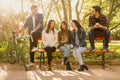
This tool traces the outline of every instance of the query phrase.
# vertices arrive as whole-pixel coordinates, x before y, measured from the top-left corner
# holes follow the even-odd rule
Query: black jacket
[[[80,43],[78,47],[77,44],[75,42],[75,38],[76,34],[75,30],[71,31],[71,42],[73,46],[73,48],[82,47],[86,47],[87,46],[86,41],[86,33],[83,28],[79,28],[81,29],[81,33],[77,32],[79,40],[79,44]]]

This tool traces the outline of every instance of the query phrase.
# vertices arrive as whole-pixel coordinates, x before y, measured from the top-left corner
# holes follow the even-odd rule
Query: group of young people
[[[60,30],[55,29],[55,21],[50,19],[46,27],[43,30],[43,17],[41,14],[37,13],[37,7],[36,5],[32,5],[31,8],[32,15],[29,16],[26,21],[22,28],[19,30],[17,31],[19,32],[23,32],[27,26],[29,30],[29,35],[30,33],[33,37],[33,43],[30,39],[30,52],[31,66],[34,65],[34,51],[36,46],[37,48],[37,42],[38,37],[42,37],[43,46],[45,51],[46,51],[48,60],[48,70],[52,70],[52,51],[53,53],[56,49],[57,48],[64,53],[63,65],[66,65],[66,69],[68,70],[72,70],[71,66],[70,65],[70,57],[71,45],[73,46],[72,49],[74,58],[77,60],[80,66],[78,69],[78,71],[81,71],[88,70],[88,66],[86,65],[85,64],[82,59],[82,55],[81,54],[85,51],[87,46],[86,41],[86,33],[84,29],[81,25],[77,20],[71,20],[70,25],[72,26],[72,30],[69,30],[68,28],[68,24],[64,21],[63,20],[60,24]],[[99,35],[105,36],[105,41],[103,46],[103,50],[106,51],[108,51],[108,44],[110,35],[110,31],[108,29],[108,21],[105,15],[101,14],[100,12],[101,8],[98,6],[93,6],[92,14],[89,18],[89,26],[90,30],[88,33],[89,38],[91,47],[90,51],[94,51],[95,49],[94,40],[94,36]],[[58,46],[56,48],[56,45],[58,42]]]

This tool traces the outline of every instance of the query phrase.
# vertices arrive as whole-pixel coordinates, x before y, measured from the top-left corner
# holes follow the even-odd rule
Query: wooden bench
[[[106,38],[103,36],[96,36],[95,35],[94,40],[104,40]],[[114,37],[110,36],[110,40],[114,39],[112,38]],[[86,39],[89,40],[89,39],[88,35]]]
[[[101,50],[97,50],[93,51],[86,50],[83,54],[87,55],[88,54],[98,54],[102,56],[101,58],[102,62],[102,67],[104,70],[105,66],[105,55],[103,55],[107,53],[111,53],[111,54],[115,52],[111,50],[107,52]],[[45,53],[44,55],[45,51],[46,50],[41,49],[37,49],[39,50],[35,51],[40,53],[40,57],[39,68],[41,68],[41,65],[44,64],[45,64]],[[61,52],[58,50],[56,50],[56,52]],[[72,52],[72,51],[71,50],[71,52]]]
[[[87,54],[100,54],[102,57],[102,67],[104,70],[105,64],[105,55],[103,54],[110,53],[114,53],[114,51],[110,50],[107,52],[106,52],[102,50],[97,50],[93,51],[89,52],[91,51],[84,52]],[[96,36],[95,35],[94,40],[103,40],[104,41],[105,39],[105,37],[103,36]],[[113,38],[110,34],[110,40],[114,39]],[[87,41],[89,39],[87,35]],[[104,43],[104,42],[103,42],[103,43]]]
[[[86,54],[98,54],[102,56],[101,58],[102,62],[102,67],[104,70],[105,66],[105,55],[103,54],[110,53],[114,53],[114,51],[110,50],[107,52],[106,52],[102,50],[98,50],[92,51],[87,50],[83,53]],[[44,65],[45,61],[44,56],[45,50],[41,49],[40,49],[35,52],[39,52],[40,54],[40,60],[39,67],[40,69],[42,62]],[[98,40],[104,40],[104,36],[97,36],[93,39]],[[110,40],[114,39],[112,38],[114,37],[110,36]],[[61,52],[58,50],[56,50],[56,52]],[[39,40],[42,40],[40,37]]]

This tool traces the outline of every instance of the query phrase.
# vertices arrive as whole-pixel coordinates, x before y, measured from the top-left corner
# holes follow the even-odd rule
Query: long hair
[[[66,22],[64,21],[62,21],[60,25],[61,32],[62,31],[63,31],[62,25],[63,23],[66,27],[66,30],[68,30],[68,26]]]
[[[80,29],[84,29],[83,28],[80,23],[76,20],[72,20],[72,21],[76,26],[78,30],[78,34],[79,32],[81,35],[82,30]]]
[[[49,20],[46,31],[46,33],[49,33],[51,29],[51,23],[54,22],[55,24],[55,21],[53,20]],[[52,30],[54,34],[54,26],[52,29]]]

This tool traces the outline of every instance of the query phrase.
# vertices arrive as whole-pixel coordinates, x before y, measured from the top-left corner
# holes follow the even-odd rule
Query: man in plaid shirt
[[[103,50],[106,51],[108,51],[108,45],[110,37],[110,31],[108,29],[108,25],[109,27],[107,17],[104,15],[100,13],[101,9],[99,6],[93,6],[92,9],[93,7],[92,11],[92,15],[90,16],[89,17],[89,26],[88,26],[90,30],[88,33],[89,38],[91,47],[90,51],[94,51],[95,49],[94,40],[94,36],[104,36],[105,38],[103,46]]]

